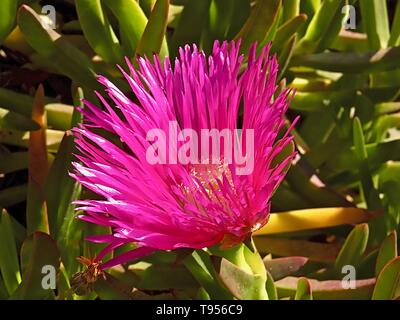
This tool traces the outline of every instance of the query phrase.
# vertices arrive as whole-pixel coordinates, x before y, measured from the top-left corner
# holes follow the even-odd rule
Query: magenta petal
[[[294,159],[295,151],[277,164],[273,164],[276,157],[292,139],[290,132],[297,120],[281,135],[286,122],[285,114],[295,92],[286,88],[276,95],[278,67],[276,56],[269,56],[270,44],[258,51],[255,43],[250,50],[246,67],[242,69],[244,58],[240,53],[240,42],[215,42],[209,57],[194,45],[181,47],[176,61],[143,58],[138,58],[136,70],[127,57],[126,62],[129,74],[120,66],[120,71],[131,88],[131,92],[124,92],[102,75],[97,79],[104,87],[103,96],[96,92],[102,108],[84,100],[85,108],[81,109],[86,122],[73,129],[77,150],[76,160],[73,164],[74,170],[70,175],[83,186],[97,194],[97,198],[76,201],[77,209],[85,212],[80,218],[94,224],[111,227],[113,235],[93,236],[87,240],[109,244],[96,259],[102,260],[107,253],[124,244],[132,242],[141,247],[104,263],[105,268],[137,258],[157,250],[173,250],[179,248],[189,248],[198,249],[215,245],[227,240],[231,244],[240,241],[255,229],[268,221],[270,209],[270,198],[285,176],[285,167]],[[242,140],[237,143],[242,149],[243,159],[252,160],[254,165],[248,173],[239,175],[240,163],[226,163],[224,159],[211,164],[203,164],[202,160],[213,160],[215,154],[209,149],[198,163],[183,164],[173,159],[173,153],[186,143],[169,136],[159,136],[160,142],[168,143],[168,149],[158,154],[166,163],[149,163],[147,151],[152,151],[153,141],[148,140],[147,134],[154,129],[170,132],[172,122],[177,135],[183,134],[183,130],[190,129],[200,135],[202,130],[233,131],[239,128],[243,129]],[[254,148],[248,145],[246,138],[251,136],[253,132]],[[106,130],[108,134],[103,136],[100,129]],[[223,155],[222,151],[217,151],[218,156]]]
[[[138,248],[124,253],[116,257],[111,259],[105,263],[101,264],[100,267],[103,270],[107,269],[119,264],[125,263],[129,261],[136,260],[140,258],[148,255],[156,251],[156,249],[148,247],[140,247]]]

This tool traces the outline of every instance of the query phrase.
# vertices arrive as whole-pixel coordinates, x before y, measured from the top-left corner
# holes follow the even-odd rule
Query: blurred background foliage
[[[368,0],[98,0],[32,1],[1,0],[0,7],[0,209],[0,299],[165,299],[253,298],[259,273],[244,270],[213,253],[183,251],[156,253],[137,263],[114,268],[95,283],[74,292],[71,288],[71,278],[84,267],[75,258],[79,256],[93,257],[101,248],[83,240],[86,235],[106,232],[105,230],[77,220],[71,202],[85,192],[68,175],[74,150],[73,139],[68,130],[83,119],[74,110],[82,97],[98,103],[93,91],[100,88],[95,74],[107,75],[124,91],[128,89],[115,65],[124,65],[124,58],[157,53],[176,57],[179,46],[195,43],[209,53],[215,39],[242,39],[243,54],[256,40],[260,47],[272,41],[272,50],[280,62],[279,87],[286,85],[296,89],[297,93],[288,112],[288,124],[297,114],[302,117],[294,132],[299,155],[273,199],[273,212],[269,224],[253,237],[268,272],[267,291],[270,299],[395,299],[400,297],[400,259],[397,252],[400,208],[400,1]],[[42,290],[42,267],[48,264],[56,266],[58,290]],[[341,283],[349,265],[356,269],[356,288],[346,290]],[[46,4],[55,7],[55,29],[51,29],[51,15],[42,10]],[[246,246],[242,254],[249,258]]]

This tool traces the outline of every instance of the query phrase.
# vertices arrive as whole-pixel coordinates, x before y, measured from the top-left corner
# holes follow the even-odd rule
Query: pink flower
[[[215,43],[212,54],[208,57],[194,46],[184,46],[173,66],[167,57],[162,64],[156,56],[153,63],[146,58],[138,58],[139,71],[135,70],[127,58],[130,75],[119,67],[134,93],[125,94],[106,78],[100,76],[98,81],[105,86],[108,100],[96,93],[104,106],[104,110],[86,101],[83,113],[87,122],[74,129],[80,162],[74,162],[75,171],[72,176],[84,186],[99,195],[102,199],[77,201],[78,209],[87,212],[79,218],[95,224],[112,227],[113,235],[93,236],[87,240],[109,244],[96,259],[101,260],[105,254],[122,245],[133,242],[139,247],[103,264],[102,269],[143,256],[157,250],[171,250],[179,248],[191,248],[198,249],[220,244],[227,247],[241,241],[252,232],[267,223],[270,210],[270,198],[284,177],[284,169],[293,158],[294,153],[279,163],[273,165],[272,161],[292,139],[288,130],[279,141],[277,136],[285,121],[284,116],[293,93],[288,89],[283,90],[277,97],[273,98],[277,88],[275,84],[278,67],[276,58],[268,56],[270,46],[265,47],[257,58],[255,44],[250,50],[246,68],[241,72],[244,56],[239,54],[240,43]],[[225,163],[223,156],[220,163],[197,164],[163,163],[149,164],[146,154],[154,141],[148,141],[146,133],[155,128],[168,132],[170,122],[176,122],[180,129],[189,128],[200,134],[201,129],[253,130],[255,147],[252,155],[242,143],[246,157],[255,160],[251,174],[237,174],[237,163]],[[116,138],[106,138],[99,133],[99,128],[106,130]],[[180,141],[175,147],[172,140],[169,149],[179,147]]]

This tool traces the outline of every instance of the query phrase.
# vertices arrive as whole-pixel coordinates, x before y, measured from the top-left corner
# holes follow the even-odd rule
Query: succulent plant
[[[366,299],[387,300],[400,298],[400,259],[397,250],[400,212],[400,1],[368,0],[74,0],[45,1],[1,0],[0,6],[0,209],[0,299],[248,299]],[[179,56],[179,48],[194,44],[207,55],[212,54],[215,40],[239,41],[243,62],[237,73],[242,74],[253,62],[248,53],[253,44],[258,56],[270,42],[270,54],[275,54],[279,65],[275,101],[287,87],[296,92],[283,120],[280,139],[289,128],[295,142],[282,149],[274,161],[280,163],[297,153],[284,179],[271,198],[271,213],[265,225],[228,248],[215,245],[203,249],[190,246],[155,251],[136,260],[122,259],[119,265],[104,270],[97,258],[104,246],[86,241],[87,236],[113,235],[112,224],[102,227],[76,219],[74,202],[85,199],[97,199],[93,191],[81,185],[70,176],[79,150],[71,129],[86,123],[79,109],[86,115],[91,112],[82,101],[89,101],[100,107],[101,102],[95,92],[104,90],[97,75],[106,77],[129,99],[137,99],[116,65],[126,68],[125,56],[133,69],[140,69],[140,57],[159,56],[162,62],[167,55],[172,62]],[[104,261],[137,250],[137,244],[128,241],[125,245],[105,252]],[[116,143],[118,139],[103,128],[94,129],[98,135]],[[298,115],[300,120],[290,127]]]

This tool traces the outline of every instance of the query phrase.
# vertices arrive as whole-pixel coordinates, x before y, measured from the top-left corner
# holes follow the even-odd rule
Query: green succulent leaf
[[[386,2],[385,0],[373,0],[369,1],[360,1],[360,6],[362,18],[362,23],[365,30],[368,36],[369,45],[371,50],[377,50],[381,48],[386,48],[390,37],[388,12]]]
[[[174,57],[178,56],[178,50],[180,46],[184,46],[186,44],[199,43],[203,33],[208,17],[211,0],[205,0],[201,1],[195,0],[188,0],[179,18],[178,24],[172,36],[170,43],[170,56]],[[197,26],[194,29],[193,26]]]
[[[383,241],[379,250],[378,256],[377,258],[375,270],[375,274],[378,276],[382,270],[387,264],[390,261],[397,257],[398,254],[397,249],[397,235],[396,231],[393,231],[392,233],[388,235],[384,241]]]
[[[375,277],[370,279],[356,280],[356,285],[354,289],[348,289],[343,287],[342,280],[336,280],[320,281],[312,279],[308,280],[312,289],[313,299],[318,300],[368,300],[371,298],[375,283]],[[299,278],[295,277],[288,277],[275,282],[278,292],[279,297],[282,298],[287,297],[294,298],[296,294]]]
[[[69,173],[72,169],[73,153],[75,152],[74,139],[71,133],[67,132],[62,140],[57,154],[51,166],[45,187],[45,191],[47,204],[47,209],[49,217],[50,229],[53,235],[57,238],[58,234],[62,232],[61,228],[65,221],[73,218],[74,214],[74,210],[72,202],[78,198],[80,188],[74,179],[69,176]]]
[[[361,183],[361,190],[366,202],[369,209],[372,210],[376,210],[381,208],[381,204],[380,202],[378,193],[374,186],[372,176],[369,168],[368,159],[368,155],[366,150],[364,136],[360,120],[356,117],[353,123],[353,138],[355,151],[357,158],[359,166],[359,171]]]
[[[311,300],[313,299],[312,294],[311,284],[309,280],[306,278],[303,277],[299,279],[297,283],[297,288],[294,300]]]
[[[278,295],[277,290],[275,285],[274,280],[271,274],[267,271],[267,274],[266,289],[269,300],[278,300]]]
[[[389,38],[388,46],[400,46],[400,4],[398,1],[397,4],[394,17],[393,20],[391,31],[390,40]]]
[[[240,30],[250,14],[250,2],[247,0],[212,0],[210,5],[209,14],[209,20],[203,35],[203,45],[206,51],[207,52],[211,52],[215,40],[220,40],[220,41],[232,39]]]
[[[145,29],[136,49],[136,54],[142,55],[146,55],[149,57],[153,54],[160,53],[160,57],[163,58],[168,55],[168,49],[165,37],[169,8],[169,0],[157,0],[152,11]]]
[[[19,285],[21,281],[21,276],[18,259],[18,255],[14,233],[11,220],[9,215],[4,209],[1,214],[0,225],[0,269],[2,281],[4,283],[4,287],[8,295],[12,295]]]
[[[347,1],[341,0],[325,0],[318,7],[318,9],[310,21],[306,33],[300,42],[295,54],[301,54],[313,52],[320,52],[329,46],[340,31],[342,24],[342,20],[344,17],[342,10]]]
[[[80,23],[85,36],[94,51],[102,57],[106,61],[113,64],[120,63],[123,57],[122,51],[117,38],[102,7],[100,0],[76,0],[75,4]]]
[[[295,256],[280,258],[271,259],[267,258],[267,257],[263,259],[265,266],[267,270],[272,276],[274,280],[279,280],[287,276],[293,275],[304,267],[309,260],[307,257]]]
[[[44,29],[39,16],[35,11],[26,5],[22,5],[18,12],[18,24],[27,42],[33,48],[53,66],[62,73],[75,80],[82,85],[92,89],[97,89],[100,87],[96,80],[93,64],[87,56],[59,34],[55,31],[51,29]]]
[[[299,0],[283,0],[282,21],[285,23],[298,15],[300,11],[300,5],[301,1]]]
[[[336,274],[340,275],[342,270],[343,266],[350,265],[355,267],[359,264],[364,253],[366,249],[368,241],[369,231],[368,224],[360,224],[355,227],[348,236],[339,253],[337,257],[335,262],[334,267]]]
[[[278,75],[278,79],[282,78],[289,64],[289,62],[293,54],[297,40],[296,34],[289,39],[289,41],[283,47],[278,57],[278,63],[280,67],[279,73]]]
[[[140,6],[137,1],[133,0],[102,0],[103,3],[112,11],[113,15],[117,18],[119,25],[123,48],[125,49],[125,54],[133,58],[136,51],[137,46],[141,38],[146,27],[147,22],[147,18],[145,14]]]
[[[40,128],[40,127],[37,123],[32,120],[28,118],[8,110],[1,108],[0,109],[0,129],[7,129],[25,131],[34,131]]]
[[[384,300],[397,299],[400,295],[400,257],[396,257],[389,262],[381,271],[377,279],[372,298],[374,300]]]
[[[320,243],[303,240],[298,240],[283,238],[261,237],[254,237],[254,241],[259,252],[268,254],[269,253],[279,256],[285,257],[300,256],[306,257],[312,261],[327,263],[333,263],[340,249],[340,246],[336,244],[330,244]]]
[[[133,299],[132,288],[117,279],[111,275],[105,272],[104,277],[99,277],[94,284],[94,290],[99,297],[103,300],[129,300]]]
[[[190,271],[193,276],[198,282],[206,291],[209,295],[211,299],[219,299],[232,300],[233,298],[232,294],[231,294],[219,279],[216,271],[208,254],[201,250],[193,252],[193,254],[185,258],[183,262],[186,268]]]
[[[161,265],[153,265],[146,269],[141,275],[141,279],[137,285],[137,288],[145,290],[158,290],[181,289],[188,289],[197,287],[197,283],[191,274],[185,267],[181,266],[163,264]]]
[[[272,51],[278,51],[285,43],[291,39],[294,34],[296,34],[297,30],[306,22],[307,18],[306,14],[301,14],[294,17],[279,27],[276,33],[274,40],[273,39]]]
[[[1,21],[0,19],[0,44],[3,44],[2,43],[5,38],[11,31],[14,26],[17,8],[17,2],[14,0],[4,0],[0,2]]]
[[[23,272],[21,284],[11,297],[13,299],[21,300],[42,299],[54,299],[54,291],[50,289],[45,289],[42,284],[43,283],[46,272],[43,272],[47,266],[53,267],[56,273],[58,273],[60,261],[60,257],[55,242],[48,234],[40,232],[35,232],[25,240],[21,250],[21,263]]]
[[[297,55],[292,59],[291,64],[293,66],[304,66],[333,72],[354,73],[362,73],[387,71],[395,69],[400,67],[400,47],[390,47],[392,48],[381,49],[371,52],[364,53],[348,52],[331,52],[311,54]]]
[[[14,152],[12,153],[6,153],[4,154],[0,153],[0,172],[1,174],[5,174],[25,169],[28,167],[28,153],[26,152]]]
[[[27,191],[27,184],[19,184],[21,185],[17,185],[3,189],[0,192],[0,206],[3,207],[9,207],[19,203],[25,200],[26,199]]]
[[[27,206],[26,212],[27,222],[27,228],[28,234],[38,231],[49,232],[48,218],[44,192],[45,183],[48,173],[48,154],[46,142],[46,135],[45,128],[46,124],[44,104],[44,88],[40,85],[36,93],[33,106],[32,107],[32,119],[38,123],[41,127],[39,130],[31,132],[29,136],[29,161],[28,172],[29,176],[28,183]]]
[[[266,289],[266,279],[265,275],[259,274],[252,274],[232,263],[228,259],[223,258],[221,262],[220,271],[220,276],[222,280],[225,285],[234,296],[239,299],[250,300],[264,300],[268,299],[268,295]]]
[[[278,18],[282,3],[281,0],[272,0],[270,2],[259,0],[254,6],[248,19],[242,28],[236,36],[235,39],[242,39],[241,52],[247,53],[251,46],[253,42],[263,43],[273,38],[272,34],[274,30],[274,26],[276,28]]]

